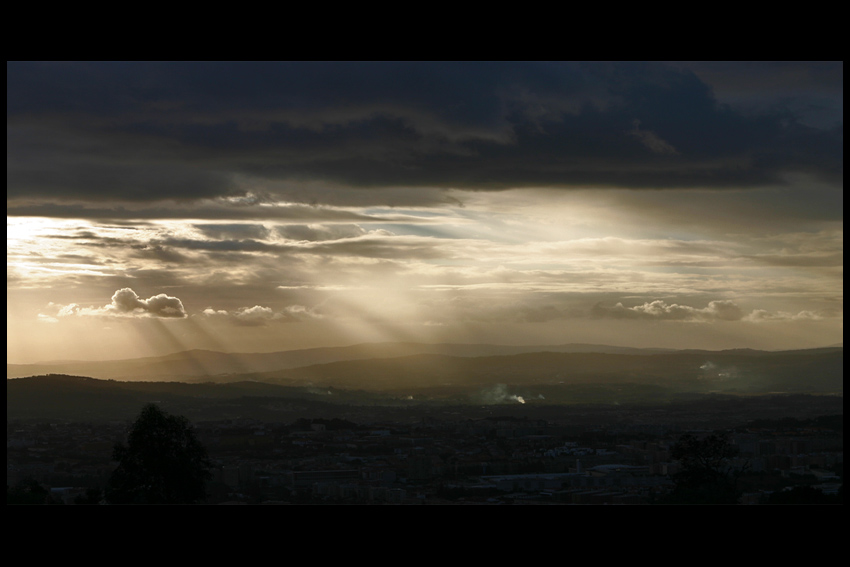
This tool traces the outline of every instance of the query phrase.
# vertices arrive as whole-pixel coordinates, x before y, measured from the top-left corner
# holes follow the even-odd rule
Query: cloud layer
[[[373,63],[124,63],[10,62],[7,73],[7,354],[37,358],[63,345],[65,357],[104,356],[105,344],[128,356],[190,348],[257,351],[393,340],[555,344],[569,341],[679,348],[794,348],[839,342],[843,331],[843,64],[839,62]]]

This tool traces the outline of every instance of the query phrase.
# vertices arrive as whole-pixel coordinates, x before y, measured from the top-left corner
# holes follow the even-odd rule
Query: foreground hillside
[[[688,394],[672,395],[661,390],[608,386],[561,386],[547,391],[551,398],[571,401],[562,404],[549,399],[533,398],[519,402],[518,387],[504,385],[472,391],[461,389],[423,392],[419,400],[372,393],[334,389],[294,388],[259,383],[197,384],[158,382],[123,382],[54,375],[7,380],[7,420],[83,422],[130,421],[146,403],[155,402],[169,412],[187,416],[192,422],[247,419],[273,423],[287,423],[304,418],[345,419],[360,423],[396,422],[410,423],[428,419],[478,419],[496,415],[594,425],[620,423],[661,423],[671,426],[725,427],[742,424],[754,419],[798,418],[807,419],[818,416],[843,414],[843,396],[830,395],[784,394],[737,396],[717,394]]]

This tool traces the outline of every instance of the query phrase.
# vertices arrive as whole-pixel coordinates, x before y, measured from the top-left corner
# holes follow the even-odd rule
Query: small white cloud
[[[58,310],[57,317],[80,316],[114,316],[137,317],[182,318],[187,316],[181,300],[176,297],[172,297],[165,294],[159,294],[146,299],[141,299],[132,288],[122,288],[113,294],[111,303],[101,308],[92,308],[82,307],[75,303],[63,306],[51,303],[50,306]]]
[[[187,317],[181,299],[164,294],[159,294],[148,299],[140,299],[136,292],[130,288],[122,288],[113,294],[111,304],[105,307],[106,310],[112,311],[122,314],[147,315],[156,317],[171,318],[178,318]]]
[[[209,307],[203,310],[200,315],[209,318],[218,318],[229,321],[233,324],[243,326],[263,326],[273,321],[286,322],[300,321],[308,319],[322,318],[322,314],[316,313],[313,309],[300,305],[290,305],[277,312],[269,307],[256,305],[252,307],[241,307],[233,311],[217,310]]]
[[[696,308],[691,306],[675,304],[668,304],[661,300],[657,300],[632,307],[625,307],[621,302],[612,307],[605,307],[599,304],[593,307],[592,313],[595,317],[604,318],[673,320],[688,321],[738,321],[744,316],[740,306],[729,300],[718,300],[709,302],[708,306],[704,308]]]
[[[762,322],[783,321],[816,320],[821,320],[825,318],[842,316],[839,311],[820,311],[816,312],[808,310],[799,311],[797,314],[793,313],[781,311],[772,312],[761,309],[755,309],[743,319],[747,321],[758,323]]]
[[[284,313],[289,317],[296,320],[315,319],[319,319],[323,318],[323,315],[310,308],[300,305],[291,305],[284,308]]]
[[[224,310],[215,310],[211,308],[207,308],[202,311],[202,315],[209,316],[227,316],[228,312]]]
[[[256,305],[249,308],[244,307],[237,310],[234,315],[235,320],[238,324],[250,326],[256,326],[265,325],[268,321],[281,317],[270,308]]]

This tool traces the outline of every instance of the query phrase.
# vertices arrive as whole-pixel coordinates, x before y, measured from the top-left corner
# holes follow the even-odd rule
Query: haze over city
[[[631,347],[777,350],[822,347],[843,342],[843,63],[835,62],[465,63],[26,63],[7,63],[7,363],[135,358],[198,348],[224,352],[266,352],[389,341],[518,345],[586,343]]]

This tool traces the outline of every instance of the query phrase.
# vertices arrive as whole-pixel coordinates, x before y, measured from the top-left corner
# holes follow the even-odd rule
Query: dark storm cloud
[[[308,241],[337,240],[343,238],[351,238],[365,235],[368,232],[360,226],[351,224],[353,225],[286,225],[277,227],[276,230],[281,236],[289,240]]]
[[[209,251],[220,252],[268,252],[266,253],[278,252],[282,253],[290,251],[297,251],[296,248],[283,245],[272,244],[250,239],[238,240],[203,240],[183,238],[165,238],[160,243],[170,247],[191,250]],[[160,240],[155,243],[159,244]]]
[[[195,224],[194,227],[201,231],[204,235],[210,238],[223,239],[229,238],[242,239],[251,239],[264,240],[269,236],[270,230],[263,225],[257,224]]]
[[[195,260],[168,248],[158,245],[148,245],[141,248],[137,246],[132,246],[139,249],[130,255],[135,258],[153,260],[159,263],[172,264],[183,264],[189,262],[194,262]]]
[[[712,87],[719,101],[732,105],[741,111],[760,112],[767,111],[788,113],[806,125],[822,128],[829,128],[843,121],[843,61],[697,61],[693,62],[669,62],[674,66],[690,70]]]
[[[716,101],[708,72],[698,75],[682,64],[637,63],[11,63],[7,65],[7,193],[10,199],[125,200],[195,199],[246,195],[246,185],[321,182],[343,189],[432,187],[485,190],[537,186],[615,186],[627,188],[703,187],[722,188],[781,183],[788,172],[804,172],[836,184],[843,178],[843,121],[815,128],[790,106],[751,105],[745,110]],[[814,75],[798,74],[798,82],[819,85]],[[760,67],[767,93],[771,66]],[[757,81],[749,86],[750,99],[759,94]]]
[[[408,260],[445,258],[452,256],[451,252],[439,248],[437,240],[417,237],[392,237],[394,238],[364,236],[337,240],[312,242],[303,240],[300,244],[270,243],[250,239],[238,240],[204,240],[184,238],[168,238],[160,240],[153,240],[151,244],[176,249],[210,252],[241,253],[248,252],[272,254],[287,256],[302,254],[310,254],[331,257],[356,257],[386,259],[404,259]]]
[[[349,210],[326,207],[302,205],[276,206],[242,205],[206,201],[194,206],[157,206],[128,208],[123,206],[90,206],[82,204],[31,203],[16,205],[7,205],[7,216],[37,216],[76,219],[102,219],[114,223],[121,222],[121,219],[133,219],[135,226],[142,223],[141,219],[258,220],[262,219],[301,222],[412,223],[429,223],[431,219],[419,216],[396,214],[366,214]]]

